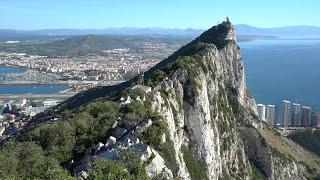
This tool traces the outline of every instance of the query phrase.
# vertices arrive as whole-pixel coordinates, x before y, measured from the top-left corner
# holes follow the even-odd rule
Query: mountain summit
[[[257,118],[255,101],[247,90],[240,49],[236,43],[234,30],[230,20],[213,27],[166,59],[161,62],[146,72],[127,82],[113,86],[95,88],[78,94],[59,105],[35,117],[29,127],[16,136],[17,142],[8,142],[1,151],[11,161],[0,161],[0,171],[12,162],[20,164],[25,162],[19,153],[13,155],[9,153],[13,147],[22,149],[27,142],[45,158],[52,159],[51,167],[58,163],[71,174],[83,179],[228,179],[299,179],[316,177],[320,173],[319,158],[303,149],[288,139],[282,137]],[[44,178],[51,175],[55,171],[56,178],[66,178],[66,174],[56,165],[54,170],[45,165],[40,172],[30,168],[24,168],[20,166],[26,172],[32,171],[35,178]],[[18,169],[3,177],[25,177]],[[27,152],[21,151],[24,157],[33,158]],[[34,158],[31,162],[43,161],[39,158]]]

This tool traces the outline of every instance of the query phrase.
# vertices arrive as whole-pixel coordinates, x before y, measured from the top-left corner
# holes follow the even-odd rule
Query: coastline
[[[29,99],[34,98],[66,98],[74,96],[74,95],[78,93],[74,92],[71,92],[69,93],[54,93],[38,94],[30,94],[32,93],[26,94],[0,94],[0,100],[10,99],[27,98]]]

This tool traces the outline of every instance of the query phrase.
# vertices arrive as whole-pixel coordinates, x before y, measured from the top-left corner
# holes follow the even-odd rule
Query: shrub
[[[126,169],[124,164],[109,160],[105,159],[100,159],[94,164],[91,170],[90,175],[88,179],[91,180],[102,180],[106,179],[110,180],[127,179],[131,179],[132,177]]]
[[[46,154],[56,158],[61,163],[68,161],[72,158],[81,156],[85,152],[86,148],[88,148],[100,141],[104,140],[107,135],[110,128],[117,117],[120,116],[119,108],[117,104],[111,101],[104,102],[95,102],[88,105],[82,109],[81,113],[77,113],[72,117],[67,120],[63,120],[52,124],[47,124],[43,123],[33,130],[27,133],[28,140],[35,141],[45,150]]]
[[[137,123],[144,119],[145,118],[146,118],[147,113],[145,108],[144,110],[144,106],[141,102],[137,101],[133,101],[125,106],[122,110],[122,112],[124,115],[125,122]]]
[[[186,146],[182,146],[181,150],[183,154],[184,161],[186,162],[186,165],[191,177],[191,179],[201,179],[203,180],[208,179],[206,172],[205,166],[203,162],[197,159],[193,154]]]
[[[0,151],[0,178],[3,179],[73,179],[68,173],[68,172],[62,169],[59,165],[58,161],[50,157],[46,157],[40,146],[32,142],[16,142],[10,141],[6,142]]]
[[[148,128],[146,132],[145,132],[141,138],[141,140],[147,144],[153,146],[156,150],[160,149],[161,143],[161,138],[163,134],[165,134],[167,138],[169,135],[166,125],[162,121],[158,120],[158,121],[153,122],[152,126]]]
[[[54,157],[61,162],[64,162],[68,160],[72,157],[72,150],[75,144],[75,140],[74,129],[68,122],[64,122],[62,121],[52,124],[45,124],[41,126],[31,133],[31,138],[36,141],[42,146],[46,153],[47,154],[53,157]]]

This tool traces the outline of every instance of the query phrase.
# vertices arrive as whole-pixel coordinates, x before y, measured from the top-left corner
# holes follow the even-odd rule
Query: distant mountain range
[[[66,56],[70,57],[77,56],[82,56],[93,53],[98,54],[102,53],[102,51],[107,49],[122,48],[129,48],[133,51],[137,51],[141,50],[141,43],[149,43],[153,44],[157,43],[161,43],[169,45],[175,44],[181,46],[189,42],[193,39],[189,37],[177,36],[169,36],[147,35],[138,35],[140,36],[132,35],[82,35],[80,36],[72,36],[65,38],[56,38],[57,36],[49,40],[23,41],[19,43],[0,43],[0,51],[9,52],[18,52],[36,55],[40,55],[52,57],[61,56]]]
[[[91,34],[94,35],[159,35],[180,36],[195,37],[200,34],[204,30],[196,29],[176,29],[154,28],[107,28],[105,29],[55,29],[33,30],[20,30],[0,29],[0,40],[24,40],[32,38],[33,39],[41,39],[50,37],[55,36],[78,36]]]
[[[235,26],[237,34],[240,35],[256,35],[273,36],[277,36],[281,37],[286,36],[284,37],[291,36],[316,36],[320,37],[320,27],[312,26],[287,26],[283,27],[267,28],[259,28],[247,25],[241,24]]]
[[[38,39],[42,39],[54,36],[75,36],[91,34],[102,35],[162,35],[181,36],[196,37],[204,31],[203,29],[181,29],[177,28],[173,29],[159,28],[117,28],[95,29],[54,29],[32,30],[20,30],[4,29],[0,29],[0,40],[15,40]],[[238,36],[250,36],[255,37],[262,36],[295,37],[307,36],[312,37],[320,37],[320,27],[310,26],[290,26],[270,28],[259,28],[243,24],[238,24],[240,25],[235,25],[236,32]]]

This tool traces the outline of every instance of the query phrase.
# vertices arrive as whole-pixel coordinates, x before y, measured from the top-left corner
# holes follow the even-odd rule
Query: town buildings
[[[85,56],[77,56],[67,57],[63,56],[51,57],[36,55],[32,55],[24,53],[16,53],[6,52],[0,53],[0,64],[5,65],[23,67],[29,70],[26,72],[13,75],[8,75],[3,79],[6,81],[31,82],[38,83],[66,83],[71,87],[73,91],[77,92],[98,86],[103,86],[117,84],[121,82],[132,78],[139,73],[147,70],[166,58],[183,45],[183,42],[176,41],[172,43],[155,42],[151,42],[146,39],[137,42],[127,48],[115,48],[103,50],[99,53],[92,53]],[[139,47],[139,50],[138,50],[134,47]]]
[[[19,99],[9,99],[4,101],[0,101],[0,105],[3,107],[2,112],[0,116],[0,141],[9,137],[13,134],[25,127],[29,123],[33,116],[44,111],[49,108],[59,103],[59,100],[53,99],[42,100],[38,100],[22,98],[21,99],[17,98]]]
[[[260,119],[275,127],[283,129],[295,129],[311,127],[318,127],[320,119],[320,112],[316,111],[317,110],[312,110],[312,108],[307,106],[301,106],[301,104],[297,103],[291,103],[290,101],[284,100],[283,103],[281,116],[278,123],[277,118],[278,120],[277,108],[275,105],[271,105],[257,104],[258,115]]]

